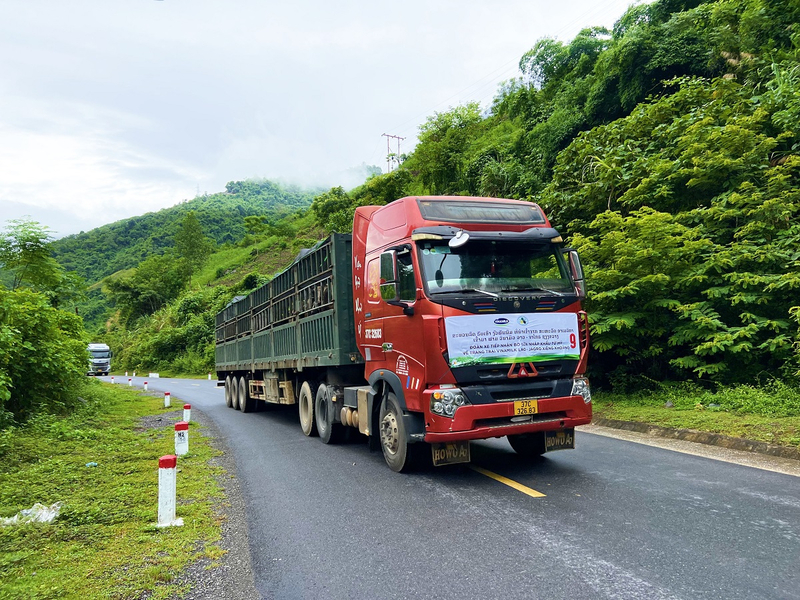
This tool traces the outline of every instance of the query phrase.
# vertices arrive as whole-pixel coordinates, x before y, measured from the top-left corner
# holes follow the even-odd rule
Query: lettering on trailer
[[[455,367],[480,364],[527,363],[555,360],[578,360],[580,356],[578,319],[575,313],[530,313],[498,318],[493,315],[474,315],[450,317],[445,318],[445,324],[450,366]]]

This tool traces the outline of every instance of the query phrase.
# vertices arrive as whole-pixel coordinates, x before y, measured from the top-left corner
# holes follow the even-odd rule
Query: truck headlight
[[[578,395],[582,397],[587,404],[591,402],[591,394],[590,385],[588,379],[584,377],[577,377],[573,379],[571,395]]]
[[[457,408],[465,405],[470,404],[462,390],[454,388],[443,390],[437,390],[431,395],[430,406],[431,412],[438,415],[452,418]]]

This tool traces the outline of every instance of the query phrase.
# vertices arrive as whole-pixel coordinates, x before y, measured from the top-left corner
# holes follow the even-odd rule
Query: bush
[[[54,308],[45,295],[31,290],[20,289],[15,291],[0,290],[0,398],[2,409],[0,413],[0,426],[9,422],[9,415],[19,422],[40,411],[63,413],[77,402],[78,391],[84,382],[88,364],[87,339],[81,319],[74,314]]]

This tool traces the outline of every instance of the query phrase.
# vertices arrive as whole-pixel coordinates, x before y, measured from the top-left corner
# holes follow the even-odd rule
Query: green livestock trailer
[[[349,381],[363,377],[363,359],[357,348],[354,327],[352,282],[352,236],[348,234],[333,234],[309,250],[304,250],[288,268],[248,295],[236,298],[216,316],[216,369],[218,380],[225,382],[226,403],[245,412],[255,409],[260,401],[283,404],[296,403],[295,391],[301,380],[332,381],[342,377]]]

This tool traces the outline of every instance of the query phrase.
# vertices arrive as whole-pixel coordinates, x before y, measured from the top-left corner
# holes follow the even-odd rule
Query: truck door
[[[381,254],[381,297],[384,303],[383,312],[383,348],[385,355],[385,367],[397,375],[407,407],[412,410],[421,410],[420,399],[425,375],[424,371],[425,343],[423,332],[422,316],[417,309],[419,305],[417,301],[418,292],[421,288],[411,246],[406,245]]]

